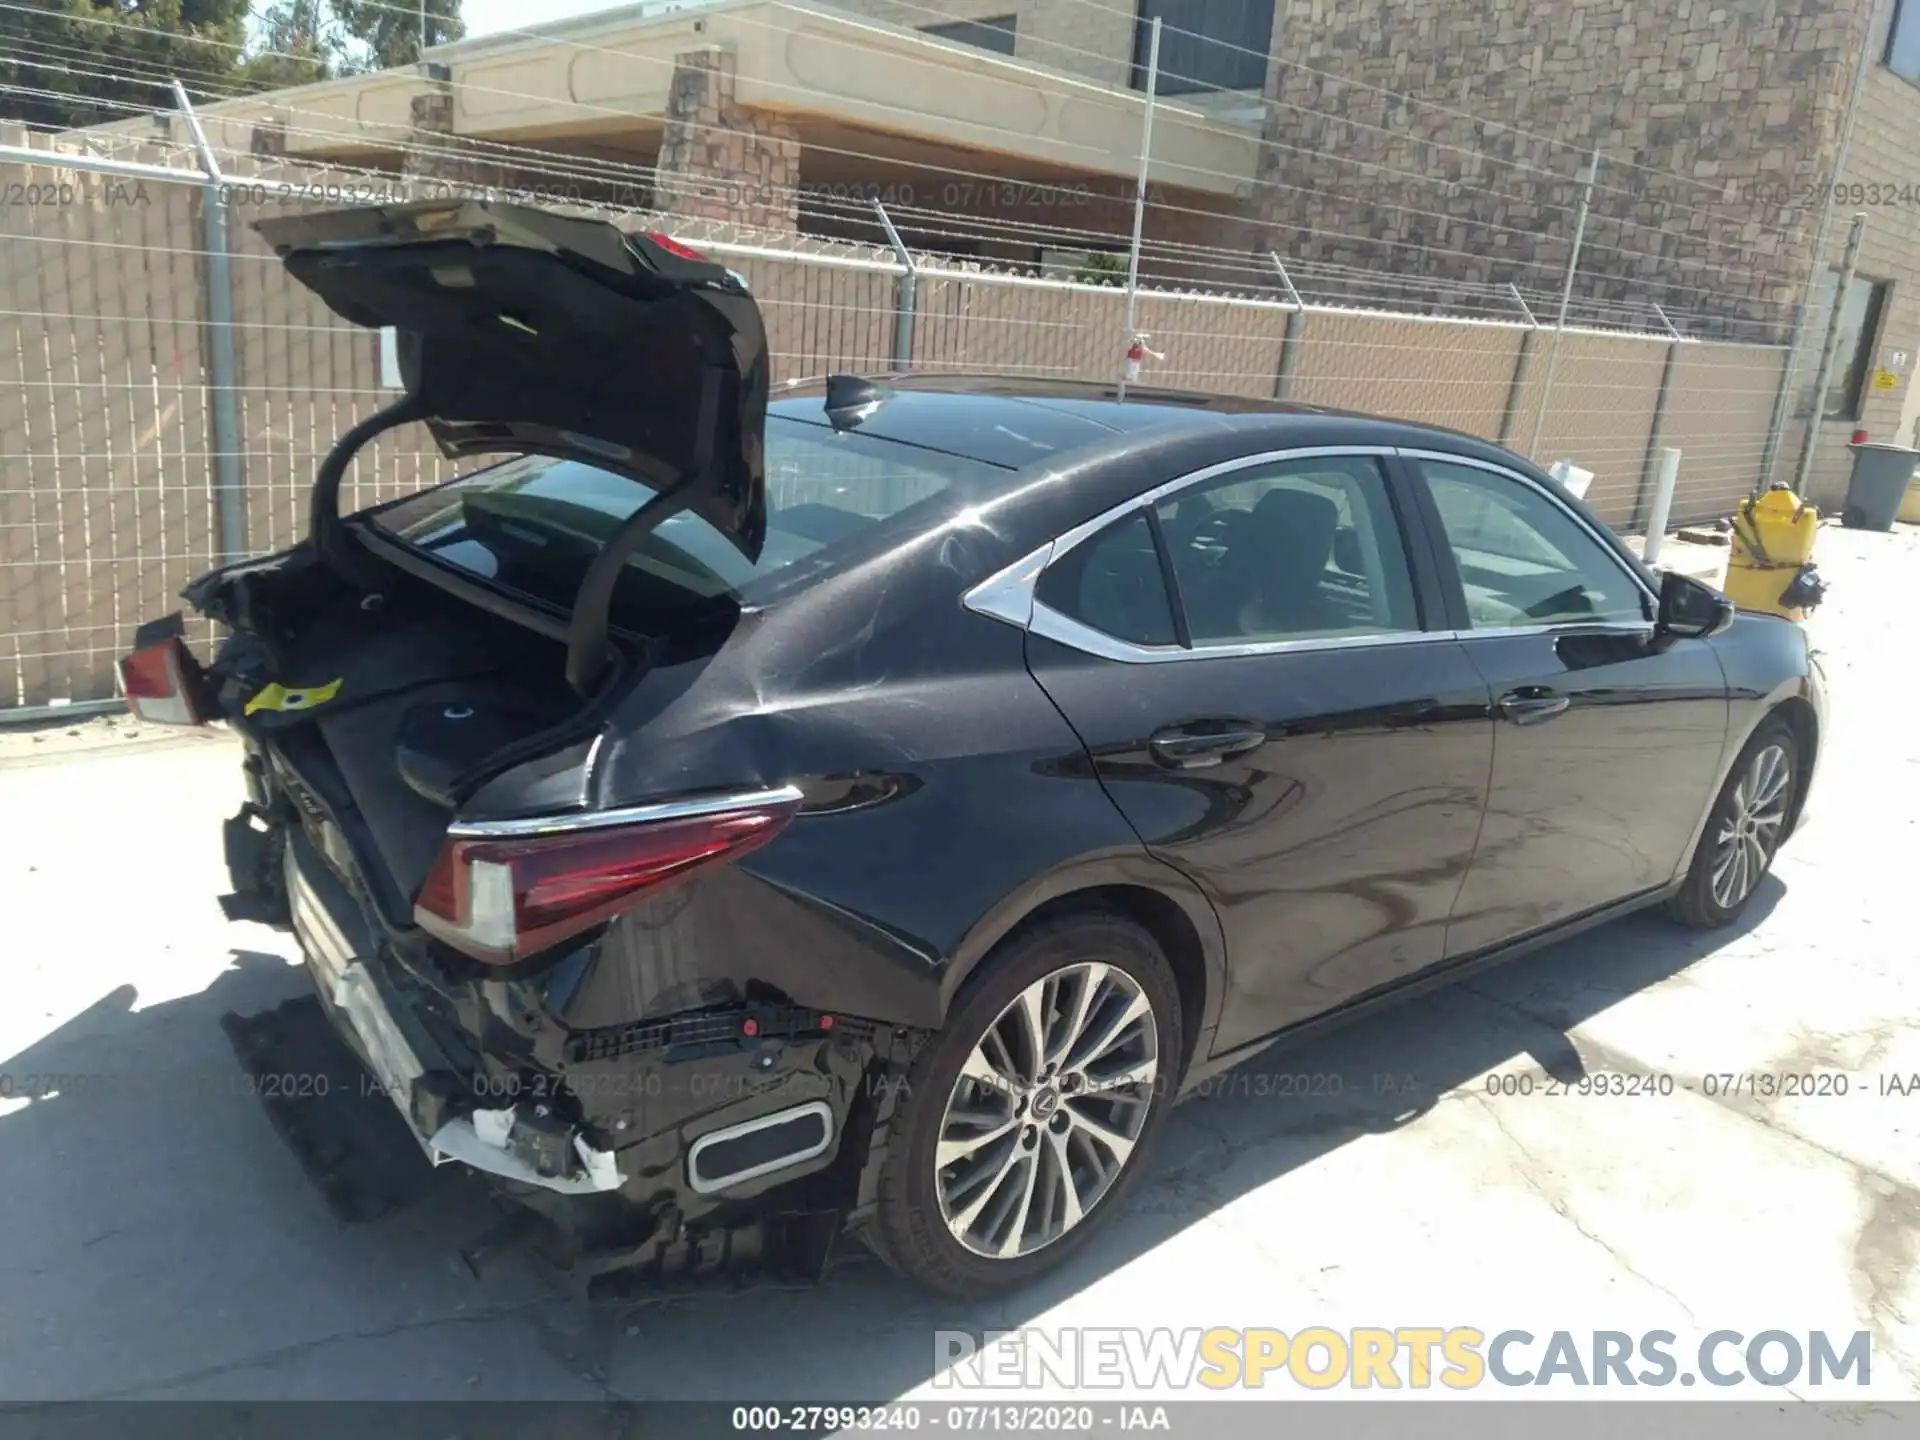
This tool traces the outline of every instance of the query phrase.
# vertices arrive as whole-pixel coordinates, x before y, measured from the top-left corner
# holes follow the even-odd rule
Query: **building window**
[[[1131,84],[1138,91],[1146,88],[1153,19],[1162,20],[1157,93],[1167,95],[1226,90],[1263,90],[1275,19],[1275,0],[1139,0]],[[1907,0],[1918,7],[1920,0]]]
[[[1894,72],[1915,83],[1920,85],[1920,0],[1896,0],[1895,11],[1889,31],[1885,62]]]
[[[1016,16],[1010,15],[918,27],[922,34],[1010,56],[1015,53]]]
[[[1819,413],[1823,419],[1857,421],[1861,416],[1861,410],[1873,364],[1876,340],[1889,289],[1886,283],[1855,275],[1848,289],[1841,317],[1841,329],[1834,370]],[[1812,375],[1824,345],[1839,278],[1838,271],[1828,271],[1819,279],[1803,340],[1808,385],[1799,398],[1798,413],[1803,416],[1810,411]]]

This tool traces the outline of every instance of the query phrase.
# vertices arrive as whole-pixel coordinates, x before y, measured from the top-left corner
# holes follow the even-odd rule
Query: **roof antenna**
[[[855,427],[870,417],[886,400],[886,392],[866,377],[847,374],[830,374],[827,378],[825,407],[827,416],[834,429],[840,431]]]

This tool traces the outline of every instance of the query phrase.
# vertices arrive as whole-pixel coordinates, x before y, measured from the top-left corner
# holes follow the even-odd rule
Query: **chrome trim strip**
[[[1498,463],[1448,452],[1401,448],[1394,452],[1407,459],[1427,459],[1506,476],[1545,496],[1581,529],[1599,542],[1609,561],[1617,566],[1655,607],[1657,615],[1658,594],[1638,573],[1622,563],[1614,552],[1610,538],[1601,536],[1594,525],[1567,504],[1564,495],[1554,493],[1556,487],[1545,485],[1518,471]]]
[[[814,1101],[709,1133],[698,1138],[688,1150],[687,1169],[689,1187],[697,1194],[709,1194],[811,1159],[825,1153],[832,1145],[835,1133],[833,1111],[824,1101]],[[818,1144],[802,1152],[791,1153],[738,1172],[732,1172],[718,1178],[699,1178],[695,1164],[701,1153],[710,1146],[792,1121],[808,1114],[819,1114],[823,1124],[823,1138]]]
[[[630,824],[701,817],[731,811],[783,804],[797,804],[804,796],[796,786],[784,785],[775,788],[698,797],[604,810],[489,821],[456,821],[447,831],[448,838],[471,839],[530,838]]]
[[[1355,634],[1227,644],[1196,643],[1191,649],[1179,646],[1145,646],[1108,636],[1036,601],[1029,632],[1093,656],[1128,663],[1158,663],[1353,650],[1458,639],[1456,632],[1415,630],[1368,632]]]
[[[1033,615],[1035,589],[1039,576],[1049,562],[1053,545],[1049,542],[972,587],[962,597],[963,606],[978,613],[1025,629]]]
[[[1651,638],[1656,628],[1653,622],[1559,621],[1527,626],[1515,626],[1479,629],[1466,629],[1450,632],[1454,638],[1462,641],[1492,638],[1550,635],[1609,634],[1630,635]]]

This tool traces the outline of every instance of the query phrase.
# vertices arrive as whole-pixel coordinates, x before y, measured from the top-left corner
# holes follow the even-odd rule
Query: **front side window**
[[[1409,568],[1381,469],[1372,457],[1348,456],[1281,461],[1233,471],[1213,482],[1196,485],[1159,503],[1158,513],[1192,641],[1196,647],[1418,630],[1419,626]]]
[[[1474,629],[1499,629],[1567,623],[1642,623],[1648,618],[1644,591],[1618,558],[1568,512],[1543,493],[1517,479],[1473,467],[1432,460],[1420,460],[1465,596],[1469,620]]]

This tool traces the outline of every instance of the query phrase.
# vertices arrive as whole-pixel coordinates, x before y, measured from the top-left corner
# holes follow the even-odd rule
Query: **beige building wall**
[[[1826,511],[1840,508],[1853,458],[1846,445],[1855,427],[1865,428],[1873,441],[1920,445],[1920,385],[1914,374],[1920,363],[1920,195],[1920,87],[1895,74],[1882,62],[1894,0],[1876,0],[1869,58],[1846,164],[1835,199],[1826,257],[1828,265],[1839,265],[1853,213],[1867,215],[1857,274],[1889,283],[1888,300],[1873,347],[1877,366],[1890,350],[1906,350],[1909,364],[1893,390],[1866,389],[1860,419],[1821,420],[1807,492]],[[1794,415],[1774,474],[1786,479],[1793,474],[1807,426],[1803,416]],[[1810,387],[1823,336],[1815,332],[1805,339],[1799,390]],[[1874,186],[1882,187],[1881,204],[1872,203]]]
[[[962,20],[978,21],[1013,16],[1015,23],[1015,58],[1110,85],[1127,86],[1131,70],[1136,10],[1122,0],[833,0],[840,8],[914,30]]]

